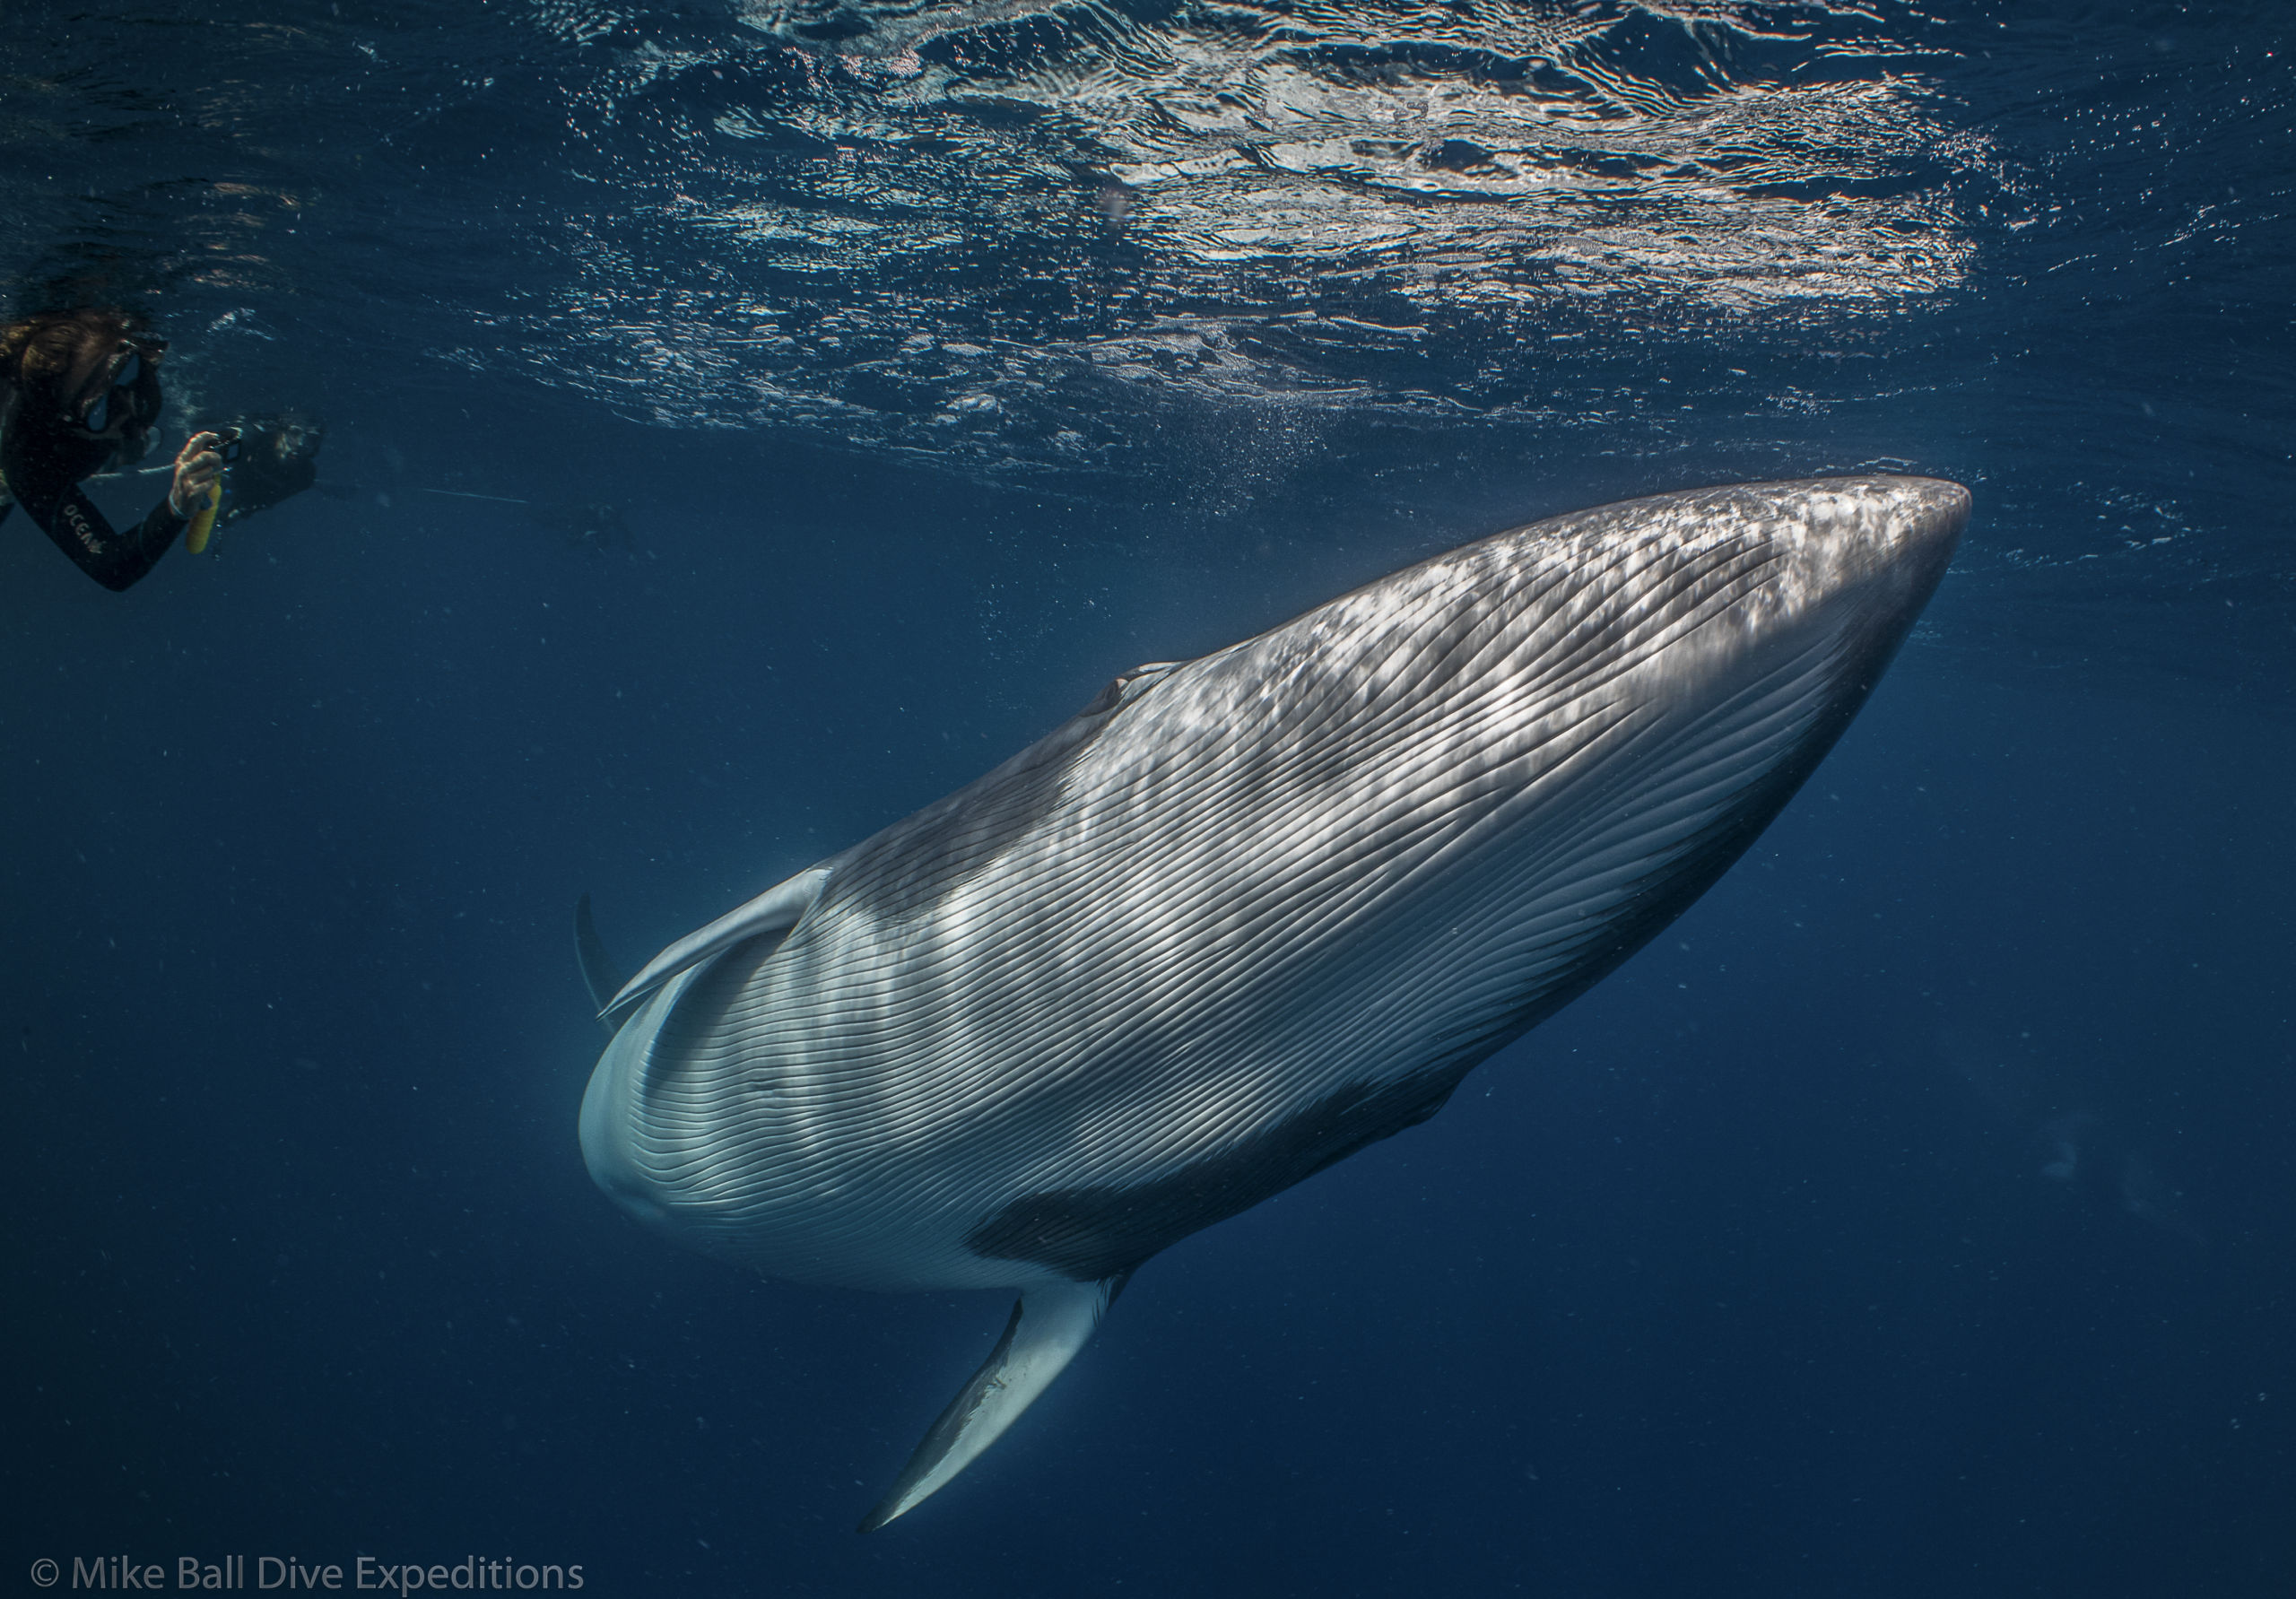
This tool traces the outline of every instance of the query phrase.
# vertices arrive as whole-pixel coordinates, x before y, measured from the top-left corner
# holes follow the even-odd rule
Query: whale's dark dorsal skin
[[[582,1106],[582,1148],[596,1180],[634,1213],[696,1247],[777,1277],[891,1290],[1008,1286],[1022,1293],[1004,1341],[934,1427],[866,1527],[881,1526],[936,1490],[1000,1434],[1083,1344],[1128,1273],[1161,1249],[1437,1111],[1470,1069],[1613,969],[1704,891],[1777,814],[1853,717],[1943,575],[1969,512],[1966,491],[1932,479],[1869,477],[1726,487],[1610,505],[1492,536],[1392,576],[1224,651],[1123,673],[1074,718],[970,786],[753,899],[666,950],[599,1004],[613,1033]],[[582,942],[594,987],[609,974],[593,931]]]

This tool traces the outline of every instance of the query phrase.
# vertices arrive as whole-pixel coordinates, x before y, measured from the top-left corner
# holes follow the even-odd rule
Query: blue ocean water
[[[295,409],[326,423],[320,485],[111,596],[15,518],[0,530],[0,944],[11,1070],[3,1584],[44,1560],[221,1560],[574,1563],[604,1594],[2259,1594],[2296,1590],[2296,1080],[2290,1069],[2296,559],[2289,517],[2296,40],[2276,7],[1098,0],[492,4],[18,7],[0,44],[0,265],[17,309],[72,300],[137,306],[170,336],[169,418]],[[1792,806],[1715,891],[1626,968],[1474,1074],[1443,1114],[1155,1258],[1054,1390],[952,1487],[880,1534],[851,1530],[1004,1323],[1001,1296],[876,1298],[752,1280],[643,1233],[590,1186],[573,1118],[598,1042],[571,949],[580,891],[625,966],[778,879],[965,782],[1077,708],[1118,669],[1212,649],[1430,552],[1553,511],[1709,482],[1880,468],[1967,482],[1978,509],[1953,570],[1876,697]],[[96,487],[122,516],[157,495],[153,478]]]

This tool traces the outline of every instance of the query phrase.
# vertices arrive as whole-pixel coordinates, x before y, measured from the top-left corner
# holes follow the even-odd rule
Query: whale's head
[[[1968,518],[1970,497],[1959,484],[1932,479],[1878,475],[1720,487],[1655,496],[1549,519],[1474,543],[1370,585],[1207,661],[1224,671],[1345,690],[1355,705],[1431,711],[1473,705],[1514,717],[1571,702],[1605,701],[1631,710],[1664,699],[1668,683],[1704,709],[1791,657],[1814,671],[1832,691],[1862,692],[1887,665],[1944,574]],[[1335,735],[1361,743],[1369,729],[1339,717],[1326,722]],[[1292,706],[1285,720],[1309,723]]]
[[[1559,934],[1550,917],[1603,932],[1585,947],[1610,953],[1581,967],[1535,1013],[1577,992],[1695,898],[1774,816],[1855,717],[1943,578],[1970,516],[1969,491],[1949,481],[1875,475],[1731,486],[1655,496],[1550,519],[1465,546],[1352,594],[1243,647],[1314,664],[1300,678],[1349,700],[1344,715],[1284,717],[1311,743],[1328,725],[1351,765],[1380,774],[1366,827],[1396,840],[1448,835],[1440,855],[1472,868],[1515,902],[1490,927]],[[1283,674],[1283,664],[1239,661],[1248,675]]]
[[[1709,680],[1725,689],[1770,647],[1798,643],[1820,647],[1837,675],[1870,689],[1944,575],[1967,522],[1970,496],[1961,485],[1938,480],[1880,475],[1724,487],[1653,497],[1555,519],[1487,543],[1519,557],[1530,551],[1539,594],[1525,595],[1527,613],[1575,629],[1578,642],[1627,667],[1657,664],[1677,677]]]

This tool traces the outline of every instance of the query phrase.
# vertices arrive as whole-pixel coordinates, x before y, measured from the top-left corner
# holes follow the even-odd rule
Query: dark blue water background
[[[164,326],[178,410],[301,407],[328,422],[323,486],[111,597],[16,520],[0,531],[0,1056],[8,1065],[4,1586],[41,1557],[224,1555],[578,1562],[604,1594],[2257,1594],[2296,1590],[2296,1075],[2291,1075],[2296,582],[2289,503],[2296,54],[2273,7],[581,7],[13,10],[0,53],[0,232],[15,300],[123,299]],[[1550,512],[1670,487],[1883,465],[1959,478],[1979,505],[1960,562],[1880,693],[1795,804],[1714,891],[1639,958],[1471,1079],[1444,1115],[1152,1261],[1068,1375],[957,1484],[881,1535],[850,1531],[1004,1320],[998,1297],[875,1298],[752,1281],[641,1233],[589,1186],[573,1117],[599,1039],[574,966],[568,913],[585,889],[623,963],[987,769],[1135,663],[1211,649],[1443,546]]]

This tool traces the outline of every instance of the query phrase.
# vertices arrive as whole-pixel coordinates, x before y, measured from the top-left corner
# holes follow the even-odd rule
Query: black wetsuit
[[[145,576],[188,523],[174,512],[166,497],[134,528],[116,531],[77,485],[109,458],[111,445],[57,431],[11,427],[0,439],[0,473],[15,501],[80,568],[109,589],[123,591]],[[0,507],[0,519],[4,519],[8,508]]]

